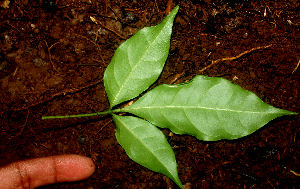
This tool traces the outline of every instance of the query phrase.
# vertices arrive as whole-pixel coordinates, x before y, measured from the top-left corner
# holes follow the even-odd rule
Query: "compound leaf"
[[[144,28],[140,30],[129,39],[127,40],[118,47],[111,61],[104,74],[104,84],[111,108],[116,105],[133,98],[137,96],[157,80],[162,71],[169,52],[173,22],[174,18],[178,11],[179,7],[177,6],[158,26]]]
[[[141,98],[130,106],[120,110],[123,112],[129,112],[138,116],[146,119],[155,125],[164,128],[168,128],[178,134],[190,134],[201,140],[212,141],[223,139],[236,139],[250,134],[257,130],[273,119],[279,116],[297,114],[292,112],[272,107],[259,99],[255,94],[240,87],[223,78],[213,78],[199,75],[188,83],[173,85],[165,84],[157,87],[147,93]]]
[[[181,181],[179,180],[176,161],[174,153],[171,147],[167,141],[163,133],[156,127],[150,123],[142,119],[131,116],[121,116],[113,114],[113,119],[116,125],[116,137],[118,142],[124,149],[129,157],[136,162],[153,171],[158,172],[164,174],[174,181],[178,186],[182,187]]]

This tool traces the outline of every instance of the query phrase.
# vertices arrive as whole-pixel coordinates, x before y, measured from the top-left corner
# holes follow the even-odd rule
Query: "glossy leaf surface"
[[[169,52],[173,22],[174,18],[178,11],[179,7],[177,6],[158,26],[144,28],[140,30],[129,39],[127,40],[118,47],[113,57],[111,62],[107,68],[104,75],[104,82],[105,88],[110,104],[111,108],[118,104],[131,99],[137,96],[145,90],[157,80],[162,71]]]
[[[178,134],[188,134],[196,136],[199,140],[212,141],[223,139],[236,139],[250,134],[260,128],[273,119],[279,116],[297,114],[292,112],[273,107],[261,101],[255,94],[240,87],[223,78],[214,78],[198,75],[191,82],[183,84],[171,85],[167,84],[159,86],[150,91],[132,105],[120,110],[132,113],[138,116],[146,119],[155,125],[164,128],[168,128]]]
[[[182,187],[181,181],[179,180],[177,170],[177,166],[174,153],[171,147],[167,141],[164,135],[160,130],[150,123],[142,119],[131,116],[121,116],[113,114],[113,119],[117,127],[116,132],[116,137],[119,143],[124,149],[129,157],[136,162],[153,171],[158,172],[164,174],[174,181],[178,186]]]

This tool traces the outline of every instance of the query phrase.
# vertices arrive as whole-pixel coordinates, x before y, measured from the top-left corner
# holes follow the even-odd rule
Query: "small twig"
[[[52,61],[50,49],[46,40],[45,43],[46,44],[49,56],[49,59],[52,66],[55,71],[58,72],[58,71],[54,65]],[[52,48],[54,44],[50,47]]]
[[[300,177],[300,174],[292,170],[289,171],[294,174],[296,176]]]
[[[186,71],[184,71],[181,73],[176,74],[174,79],[172,80],[171,80],[170,84],[173,84],[180,78],[184,75]]]
[[[169,83],[172,84],[173,84],[179,80],[189,69],[182,72],[183,73],[176,74],[174,79]],[[208,56],[207,56],[205,61],[207,61],[207,60],[210,56],[212,53],[213,52],[209,52]]]
[[[19,29],[12,25],[8,22],[5,23],[7,24],[18,31],[20,33],[24,33],[19,30]]]
[[[167,5],[167,7],[165,11],[168,15],[171,11],[172,1],[173,0],[168,0],[166,7]]]
[[[117,11],[115,11],[110,7],[112,6],[108,6],[109,9],[111,9],[109,10],[113,12],[117,19],[114,20],[120,21],[124,20],[115,12]],[[109,18],[113,18],[114,19],[113,17],[109,17]]]
[[[102,82],[102,78],[101,80],[99,80],[86,86],[80,88],[66,89],[58,93],[53,94],[48,98],[32,104],[30,105],[19,108],[7,110],[0,112],[0,115],[4,114],[2,113],[13,111],[13,112],[18,111],[22,111],[38,105],[52,100],[54,98],[60,96],[65,96],[67,94],[72,94],[83,90],[97,85],[101,82]]]
[[[300,60],[299,60],[296,67],[295,68],[292,72],[293,75],[297,70],[300,64]]]
[[[50,46],[49,49],[50,50],[56,45],[60,43],[59,41],[55,43]]]
[[[211,64],[200,70],[199,72],[202,73],[206,70],[210,68],[218,63],[222,61],[233,60],[237,59],[243,56],[244,55],[251,53],[251,52],[256,50],[268,48],[272,46],[272,43],[271,45],[256,47],[251,49],[239,54],[239,55],[232,57],[228,57],[215,60],[213,60]]]
[[[300,177],[300,173],[298,173],[290,169],[289,172],[295,175],[296,176]],[[284,169],[287,169],[285,166]]]
[[[113,121],[112,119],[109,121],[105,124],[103,124],[105,125],[101,127],[92,137],[96,136],[100,131],[110,123]]]
[[[107,30],[108,30],[120,37],[120,38],[125,39],[126,39],[126,38],[114,30],[110,28],[107,27],[101,23],[97,21],[94,17],[90,16],[90,18],[95,24],[99,25]]]
[[[15,71],[13,72],[13,76],[15,76],[17,72],[19,67],[16,67]]]
[[[104,62],[104,60],[101,61],[97,59],[92,58],[93,60],[94,61],[102,63]],[[102,56],[100,57],[103,59]]]
[[[84,38],[89,41],[93,44],[98,48],[98,53],[102,60],[103,63],[104,61],[104,60],[101,54],[100,53],[100,47],[97,43],[85,36],[78,34],[74,33],[75,35],[80,37]]]

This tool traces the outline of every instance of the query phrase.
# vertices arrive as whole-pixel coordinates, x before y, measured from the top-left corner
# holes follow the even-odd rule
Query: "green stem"
[[[114,112],[119,112],[119,109],[115,109],[117,110],[111,110],[100,112],[85,114],[70,115],[56,116],[42,116],[42,118],[43,120],[48,119],[52,119],[67,118],[72,118],[85,117],[96,116],[106,114],[110,114]]]

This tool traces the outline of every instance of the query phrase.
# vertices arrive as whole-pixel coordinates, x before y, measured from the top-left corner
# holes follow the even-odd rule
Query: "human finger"
[[[41,158],[32,159],[16,162],[6,166],[0,169],[0,182],[2,186],[1,189],[8,189],[12,188],[16,189],[35,188],[44,185],[53,184],[51,183],[68,182],[82,180],[87,178],[93,174],[95,170],[95,164],[90,158],[82,156],[76,155],[55,155],[57,156],[52,156]]]

